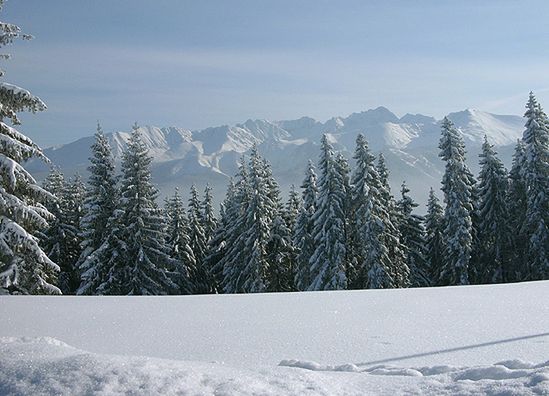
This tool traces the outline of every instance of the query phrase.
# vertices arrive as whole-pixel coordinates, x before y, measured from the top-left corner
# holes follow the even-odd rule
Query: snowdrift
[[[400,290],[204,296],[154,297],[1,297],[0,308],[3,324],[0,328],[0,394],[213,394],[220,395],[253,394],[358,394],[549,394],[549,281],[520,284]]]

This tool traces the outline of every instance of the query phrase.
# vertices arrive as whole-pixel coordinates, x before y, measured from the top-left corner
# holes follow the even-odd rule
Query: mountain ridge
[[[393,192],[397,193],[401,182],[405,179],[420,203],[425,203],[428,186],[437,187],[444,166],[438,158],[438,141],[440,133],[440,121],[431,116],[407,113],[400,118],[384,106],[373,109],[351,114],[346,117],[332,117],[323,123],[307,116],[292,120],[271,121],[263,119],[250,119],[234,125],[223,125],[197,130],[191,130],[179,127],[141,126],[140,131],[153,159],[153,179],[164,196],[176,185],[187,187],[194,183],[201,187],[208,183],[216,188],[216,199],[220,200],[229,177],[236,172],[238,159],[255,144],[272,165],[274,174],[279,180],[283,191],[287,190],[290,184],[300,185],[307,160],[318,158],[318,144],[323,133],[329,133],[337,149],[350,159],[354,150],[354,142],[358,133],[363,133],[375,153],[383,152],[390,168]],[[468,161],[475,171],[477,160],[476,155],[485,136],[502,151],[502,158],[508,165],[512,153],[510,149],[522,135],[524,121],[522,117],[510,115],[498,115],[474,109],[466,109],[448,115],[463,136],[469,154]],[[88,136],[69,143],[45,149],[45,154],[68,175],[75,172],[85,173],[94,136]],[[115,158],[118,162],[130,133],[126,130],[106,134],[112,146]],[[33,161],[28,168],[40,178],[46,173],[45,167]]]

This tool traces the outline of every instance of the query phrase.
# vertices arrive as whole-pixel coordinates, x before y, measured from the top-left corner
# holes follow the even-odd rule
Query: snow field
[[[0,371],[0,393],[14,395],[86,394],[101,395],[125,394],[206,395],[349,395],[376,394],[384,395],[415,394],[459,395],[493,394],[524,395],[549,393],[549,362],[537,365],[517,360],[508,361],[486,366],[466,367],[439,366],[408,368],[382,365],[361,369],[352,364],[334,367],[320,365],[314,362],[282,361],[279,366],[268,369],[255,369],[232,368],[219,363],[209,363],[166,360],[152,358],[94,354],[73,348],[53,338],[13,338],[5,337],[0,339],[1,362]]]

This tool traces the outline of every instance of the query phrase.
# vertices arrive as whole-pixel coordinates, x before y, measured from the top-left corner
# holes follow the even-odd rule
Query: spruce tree
[[[110,268],[110,262],[116,254],[116,246],[109,245],[108,240],[115,240],[115,230],[117,226],[115,211],[119,198],[114,161],[108,140],[98,123],[93,145],[91,147],[90,165],[88,169],[89,173],[83,207],[83,212],[80,222],[81,254],[77,264],[80,274],[80,284],[77,294],[98,294],[100,286],[107,281]]]
[[[531,93],[526,107],[525,117],[527,119],[523,136],[525,147],[525,160],[523,166],[523,175],[526,186],[527,209],[525,222],[523,227],[527,240],[527,248],[526,257],[528,264],[524,280],[534,280],[549,279],[549,121],[541,106],[537,101],[533,93]]]
[[[507,282],[519,281],[525,279],[528,271],[527,261],[525,260],[528,242],[524,226],[526,219],[527,204],[526,185],[523,176],[524,163],[526,159],[525,146],[522,140],[518,140],[513,157],[512,167],[509,173],[509,187],[507,200],[509,216],[509,228],[511,244],[510,249],[510,267],[504,277]]]
[[[39,245],[39,233],[48,227],[48,222],[53,220],[52,214],[45,208],[44,203],[53,198],[49,193],[37,185],[36,181],[24,168],[22,164],[33,157],[49,162],[38,145],[13,127],[20,124],[18,113],[24,111],[34,112],[46,110],[46,106],[40,99],[25,89],[0,81],[0,290],[0,294],[8,293],[13,294],[59,294],[60,290],[55,284],[59,267],[49,259]],[[31,37],[23,34],[18,26],[0,21],[0,48],[8,45],[19,38],[27,39]],[[0,11],[4,2],[0,0]],[[5,60],[9,55],[1,55]],[[5,73],[0,70],[0,78]]]
[[[212,288],[210,276],[203,263],[206,252],[207,242],[204,230],[202,225],[203,223],[202,205],[199,199],[197,188],[193,185],[190,191],[190,197],[188,203],[188,233],[190,246],[195,258],[195,263],[194,270],[191,274],[191,279],[194,286],[195,293],[200,294],[210,293]]]
[[[316,209],[316,202],[318,190],[316,185],[317,179],[313,163],[309,160],[305,178],[301,186],[302,190],[302,199],[303,203],[299,211],[293,231],[293,245],[296,251],[296,264],[295,283],[297,290],[306,291],[311,283],[310,268],[310,260],[315,250],[313,233],[314,227],[314,216]]]
[[[407,193],[411,192],[403,181],[401,192],[401,198],[398,202],[398,207],[401,218],[400,226],[401,242],[405,248],[406,260],[407,265],[410,271],[410,287],[425,287],[430,286],[430,269],[427,255],[426,236],[423,217],[413,213],[413,210],[418,206]]]
[[[209,243],[213,236],[217,227],[217,219],[215,215],[213,204],[212,188],[207,184],[204,191],[204,196],[203,200],[201,204],[201,225],[204,231],[205,240],[207,245]]]
[[[388,238],[386,233],[389,220],[388,208],[383,205],[382,191],[383,189],[375,163],[375,158],[369,150],[368,143],[362,134],[357,135],[354,158],[356,163],[352,178],[352,189],[353,227],[354,243],[356,247],[355,256],[355,276],[351,287],[356,289],[371,288],[391,288],[397,286],[389,251],[386,244]]]
[[[55,220],[51,222],[49,227],[45,234],[44,246],[50,258],[60,266],[60,272],[58,276],[58,285],[63,294],[75,294],[80,282],[80,278],[77,263],[81,253],[79,229],[79,223],[82,216],[82,209],[84,193],[84,186],[78,174],[67,181],[59,170],[53,169],[45,180],[44,188],[51,192],[57,199],[46,207],[56,216]]]
[[[294,282],[295,276],[295,272],[294,249],[292,243],[290,230],[281,216],[277,216],[274,220],[271,227],[269,240],[266,246],[268,267],[267,274],[267,287],[266,291],[271,292],[287,292],[295,290]]]
[[[511,243],[509,227],[509,214],[507,206],[508,183],[507,172],[494,149],[485,136],[480,157],[481,170],[479,176],[479,217],[480,221],[478,232],[480,254],[479,259],[480,266],[477,270],[479,283],[498,283],[508,280],[509,266],[509,247]]]
[[[289,196],[284,212],[284,219],[289,230],[293,230],[299,214],[302,203],[301,198],[298,192],[293,184],[290,187]]]
[[[396,206],[396,202],[391,192],[389,182],[389,172],[385,162],[384,156],[381,152],[378,157],[377,171],[379,176],[379,189],[380,205],[385,208],[384,221],[384,243],[388,251],[391,267],[393,282],[392,287],[396,287],[401,288],[409,286],[409,279],[410,271],[406,263],[406,259],[405,248],[402,243],[399,227],[400,220],[400,214]]]
[[[167,271],[172,264],[166,244],[165,225],[161,212],[155,201],[158,194],[151,182],[150,165],[152,160],[145,145],[142,140],[138,126],[135,124],[122,158],[121,207],[120,227],[121,238],[124,242],[122,254],[118,256],[112,271],[114,291],[118,294],[131,295],[150,295],[176,293],[177,286],[168,276]]]
[[[169,254],[173,261],[170,271],[172,275],[172,279],[178,287],[177,294],[190,294],[195,291],[190,278],[195,271],[196,261],[190,245],[190,239],[188,235],[188,226],[182,199],[177,188],[176,188],[173,196],[166,200],[165,212],[167,219],[167,245],[169,250]]]
[[[269,263],[267,245],[270,239],[270,231],[273,221],[278,215],[279,204],[278,197],[274,196],[276,185],[269,168],[254,146],[250,155],[249,169],[251,197],[245,215],[243,233],[241,234],[243,250],[242,255],[243,259],[239,282],[239,291],[246,292],[262,292],[269,288],[267,272]]]
[[[473,192],[472,175],[465,163],[465,148],[463,139],[451,121],[445,117],[442,123],[442,134],[439,146],[441,151],[439,155],[446,164],[442,184],[442,189],[446,206],[444,218],[445,224],[444,234],[445,246],[440,277],[437,283],[443,285],[462,285],[469,284],[469,267],[471,258],[473,239],[473,232],[472,215],[474,210],[472,198]]]
[[[251,197],[250,178],[246,162],[244,157],[242,157],[239,164],[239,170],[234,188],[234,195],[225,209],[226,222],[225,231],[226,238],[223,245],[227,248],[217,265],[217,270],[213,269],[216,274],[222,271],[223,276],[222,283],[222,288],[224,293],[240,293],[247,292],[243,289],[241,279],[242,267],[244,259],[244,246],[245,238],[243,238],[247,216],[248,207],[250,203]]]
[[[67,273],[67,264],[64,259],[68,255],[67,238],[71,233],[68,229],[70,227],[66,222],[64,205],[66,202],[64,198],[65,187],[65,178],[62,172],[56,167],[52,167],[43,182],[43,188],[55,198],[45,203],[47,210],[54,215],[54,219],[50,221],[49,227],[44,232],[41,244],[50,259],[58,264],[61,272]],[[63,294],[67,291],[65,287],[60,288]]]
[[[342,172],[343,168],[338,160],[328,139],[327,135],[323,135],[321,142],[321,152],[319,164],[320,175],[319,180],[319,192],[317,197],[313,233],[315,250],[310,260],[311,280],[308,290],[338,290],[347,288],[347,278],[345,273],[347,266],[346,260],[347,256],[346,245],[347,237],[345,231],[346,211],[345,213],[347,195],[345,189],[345,176]]]
[[[204,260],[204,265],[212,276],[213,286],[214,292],[219,293],[223,291],[223,267],[221,263],[222,258],[225,256],[228,249],[227,241],[231,236],[228,232],[230,225],[230,221],[227,208],[231,208],[236,192],[236,188],[233,179],[231,178],[228,185],[226,195],[224,200],[220,206],[220,217],[213,235],[207,246],[206,256]]]
[[[428,263],[430,270],[430,277],[431,285],[437,285],[441,277],[443,261],[444,247],[444,212],[442,207],[432,188],[431,187],[427,204],[427,213],[425,217],[426,247],[426,252]]]
[[[75,265],[80,253],[78,230],[78,221],[80,213],[82,194],[82,188],[77,179],[75,184],[71,181],[66,181],[63,175],[58,168],[52,168],[42,186],[56,198],[46,203],[46,207],[55,217],[45,231],[42,246],[50,259],[58,264],[60,268],[57,284],[63,294],[74,294],[79,282],[78,272]]]

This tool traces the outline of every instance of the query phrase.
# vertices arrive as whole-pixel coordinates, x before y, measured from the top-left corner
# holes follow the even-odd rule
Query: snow
[[[549,295],[549,280],[519,284],[394,290],[160,297],[2,297],[0,315],[3,319],[0,336],[0,394],[75,394],[84,393],[107,394],[130,392],[157,394],[312,394],[539,394],[549,393],[549,306],[545,303]]]
[[[14,395],[87,394],[103,395],[122,394],[143,394],[252,395],[351,395],[374,394],[384,395],[407,394],[458,394],[462,395],[487,394],[507,394],[511,395],[542,394],[549,392],[549,361],[538,365],[515,361],[472,367],[437,366],[409,368],[390,366],[378,366],[362,369],[354,365],[348,365],[333,367],[320,365],[314,362],[282,361],[280,366],[255,370],[230,367],[218,362],[199,362],[168,360],[145,357],[128,357],[90,353],[70,346],[53,338],[6,338],[0,338],[0,393]],[[516,363],[525,368],[515,368]]]
[[[442,163],[437,156],[440,125],[434,118],[418,114],[405,116],[400,119],[387,109],[381,107],[376,109],[352,114],[346,117],[335,117],[323,123],[307,117],[291,121],[248,120],[242,124],[218,126],[190,132],[181,128],[161,128],[149,126],[140,129],[154,159],[152,166],[154,181],[164,196],[170,195],[174,185],[187,185],[196,184],[199,189],[203,189],[207,181],[214,189],[217,200],[223,195],[229,176],[236,174],[238,157],[243,153],[248,153],[253,144],[258,144],[260,152],[273,164],[273,172],[285,194],[291,184],[299,185],[308,160],[318,158],[320,137],[326,132],[331,133],[330,142],[346,154],[353,153],[357,133],[363,133],[369,141],[370,148],[376,153],[382,150],[387,157],[391,171],[392,190],[397,191],[402,180],[408,180],[414,199],[422,204],[426,202],[428,187],[439,186]],[[517,137],[521,137],[524,129],[524,118],[517,116],[500,116],[476,110],[466,110],[449,115],[465,138],[468,152],[467,162],[473,170],[477,169],[478,155],[485,133],[498,150],[505,165],[510,163],[512,150],[507,148],[515,144]],[[45,150],[45,154],[68,175],[77,171],[85,174],[92,138],[83,138],[78,141]],[[108,135],[117,159],[125,146],[129,133],[115,132]],[[45,171],[43,165],[33,162],[29,168],[34,174]]]

